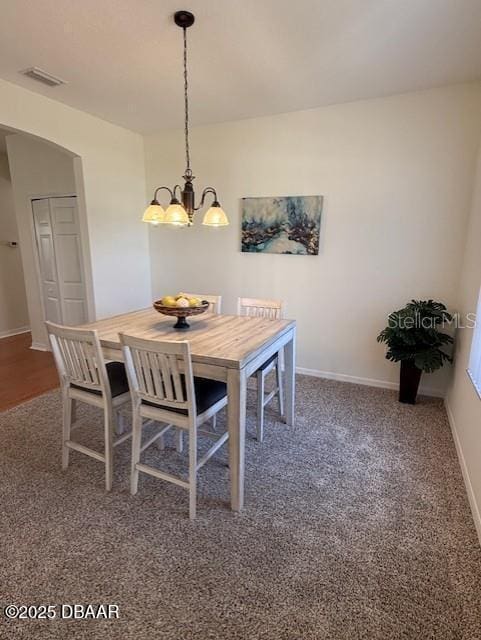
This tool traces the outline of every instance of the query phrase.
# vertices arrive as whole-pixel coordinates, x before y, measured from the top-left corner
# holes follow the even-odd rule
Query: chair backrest
[[[93,330],[78,329],[55,324],[50,322],[45,322],[50,342],[62,386],[73,384],[92,390],[98,390],[105,394],[110,392],[110,388],[103,354],[97,332]]]
[[[250,298],[244,298],[240,297],[238,300],[238,315],[257,317],[261,317],[269,319],[281,319],[283,316],[283,302],[278,300],[274,300]]]
[[[204,313],[211,313],[218,316],[221,312],[221,308],[222,296],[213,295],[207,294],[196,294],[188,293],[184,294],[184,295],[190,298],[193,297],[208,301],[210,304],[209,309]]]
[[[191,357],[189,342],[185,341],[174,342],[147,340],[120,333],[119,335],[124,356],[124,360],[133,401],[145,400],[171,408],[188,410],[189,415],[196,416],[196,409]]]

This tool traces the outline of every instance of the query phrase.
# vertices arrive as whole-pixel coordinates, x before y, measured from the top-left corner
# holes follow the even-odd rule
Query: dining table
[[[163,316],[151,307],[102,319],[87,324],[82,327],[96,330],[106,359],[117,361],[123,360],[119,334],[122,333],[150,340],[167,341],[188,341],[190,346],[194,376],[226,382],[228,399],[227,412],[227,426],[228,430],[231,506],[233,511],[240,511],[244,504],[244,484],[247,381],[268,358],[284,349],[285,423],[290,426],[294,425],[295,404],[295,357],[296,323],[292,320],[233,315],[217,315],[209,313],[189,318],[190,328],[182,330],[174,329],[171,317]]]

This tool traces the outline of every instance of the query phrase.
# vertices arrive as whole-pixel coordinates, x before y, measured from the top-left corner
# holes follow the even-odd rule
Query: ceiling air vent
[[[20,73],[37,81],[41,82],[46,85],[52,87],[61,85],[67,82],[50,74],[44,71],[37,67],[31,67],[20,72]]]

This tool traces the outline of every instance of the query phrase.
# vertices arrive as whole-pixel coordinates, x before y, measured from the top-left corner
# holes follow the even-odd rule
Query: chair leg
[[[139,413],[134,408],[133,411],[132,440],[131,472],[130,486],[131,495],[136,495],[138,488],[139,471],[136,467],[140,460],[141,439],[142,433],[142,419]]]
[[[183,433],[181,429],[176,429],[176,448],[178,453],[182,453],[183,451]]]
[[[122,409],[118,409],[116,412],[116,435],[120,436],[124,433],[125,429],[125,416],[122,412]]]
[[[195,429],[190,429],[189,434],[189,503],[189,516],[192,521],[196,516],[196,490],[197,468],[196,470],[197,462],[197,447],[196,426]]]
[[[282,373],[281,364],[279,356],[276,367],[276,380],[278,388],[278,395],[279,409],[281,418],[285,417],[284,416],[284,397],[283,380]]]
[[[156,440],[157,446],[157,447],[160,451],[164,451],[165,449],[165,437],[166,436],[162,435]]]
[[[112,408],[109,406],[104,408],[104,427],[105,449],[104,456],[105,454],[105,481],[106,491],[110,491],[113,483],[113,453],[114,445],[113,447],[114,433],[114,418]]]
[[[72,406],[71,413],[71,424],[74,424],[77,420],[77,400],[75,399],[71,399]]]
[[[69,454],[70,450],[66,443],[70,438],[72,420],[73,400],[66,395],[64,395],[63,400],[63,425],[62,448],[62,467],[64,470],[67,469],[69,462]]]
[[[264,400],[265,380],[263,371],[259,370],[257,373],[257,440],[261,443],[263,440],[264,416]]]

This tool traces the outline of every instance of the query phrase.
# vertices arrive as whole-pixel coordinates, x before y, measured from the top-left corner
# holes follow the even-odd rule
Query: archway
[[[82,279],[85,287],[86,321],[95,318],[92,275],[87,217],[86,212],[81,157],[72,151],[54,142],[15,128],[0,125],[0,129],[6,133],[6,147],[12,178],[14,196],[15,214],[24,279],[30,328],[32,336],[32,348],[43,350],[49,348],[44,323],[49,316],[41,273],[39,258],[38,245],[32,213],[32,202],[42,198],[57,199],[63,196],[74,196],[78,221]]]
[[[139,220],[147,199],[144,148],[143,139],[141,135],[41,95],[0,79],[0,126],[20,133],[38,138],[71,154],[75,168],[79,199],[83,208],[86,245],[90,260],[85,262],[91,267],[92,298],[95,318],[104,317],[148,306],[152,301],[151,272],[147,225],[141,224]]]

